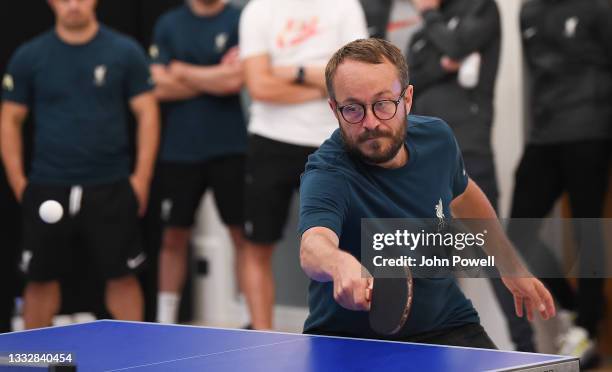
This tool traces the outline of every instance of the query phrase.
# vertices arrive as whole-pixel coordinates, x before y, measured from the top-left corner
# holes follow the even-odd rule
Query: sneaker
[[[557,312],[556,317],[558,324],[558,330],[559,334],[564,334],[568,332],[571,328],[575,326],[575,322],[577,317],[577,313],[573,311],[564,309],[559,309]]]
[[[560,336],[558,340],[558,345],[559,347],[558,354],[563,355],[571,356],[579,358],[581,362],[585,362],[595,354],[596,346],[595,341],[589,338],[588,333],[584,328],[576,326],[572,326],[568,331]]]

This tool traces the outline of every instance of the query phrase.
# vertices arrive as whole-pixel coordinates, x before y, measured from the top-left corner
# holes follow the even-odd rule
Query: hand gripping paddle
[[[383,335],[393,335],[398,333],[407,321],[411,308],[413,297],[413,277],[408,267],[398,267],[397,272],[391,277],[378,278],[370,280],[370,286],[366,295],[370,302],[369,322],[372,329],[377,333]]]

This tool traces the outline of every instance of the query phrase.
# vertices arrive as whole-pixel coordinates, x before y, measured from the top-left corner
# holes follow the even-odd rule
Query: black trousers
[[[547,215],[563,192],[568,192],[572,218],[602,218],[605,197],[607,190],[610,171],[612,142],[601,140],[549,145],[528,145],[516,173],[516,181],[511,214],[511,218],[542,218]],[[576,324],[586,328],[594,338],[604,310],[603,278],[579,278],[578,283],[578,290],[576,294],[558,267],[556,277],[541,278],[563,308],[578,311]],[[510,227],[510,235],[523,255],[539,262],[558,265],[556,258],[543,243],[532,243],[538,239],[527,242],[524,234],[513,234]],[[582,257],[600,257],[603,261],[603,237],[600,230],[598,236],[591,236],[596,243],[581,248],[592,250],[587,253],[582,253]],[[585,268],[589,263],[585,261],[580,264],[582,273]],[[533,238],[538,232],[533,231]]]

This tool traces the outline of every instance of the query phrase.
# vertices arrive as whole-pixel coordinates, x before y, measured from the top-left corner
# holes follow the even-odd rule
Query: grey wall
[[[283,240],[278,245],[275,252],[273,265],[275,278],[277,286],[276,291],[276,303],[280,305],[299,306],[307,306],[307,291],[309,280],[301,269],[299,261],[299,240],[297,234],[299,200],[297,192],[293,200],[288,222],[285,231]]]

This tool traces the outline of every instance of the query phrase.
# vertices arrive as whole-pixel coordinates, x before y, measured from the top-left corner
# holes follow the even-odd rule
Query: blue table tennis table
[[[318,371],[536,371],[579,371],[578,359],[561,356],[417,344],[271,332],[253,331],[103,320],[90,323],[11,333],[0,335],[0,353],[37,353],[70,352],[74,357],[73,362],[79,372],[92,371],[260,371],[271,372],[282,371],[295,372]],[[17,369],[5,359],[0,365],[0,371],[52,370],[48,366],[26,369]]]

